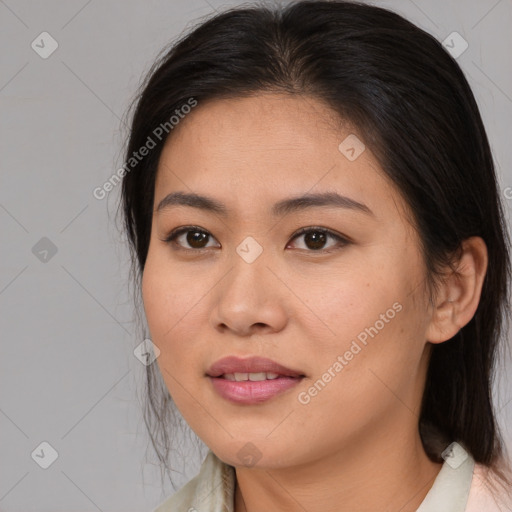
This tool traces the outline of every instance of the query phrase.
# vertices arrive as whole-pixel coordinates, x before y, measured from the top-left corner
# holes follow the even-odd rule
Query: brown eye
[[[303,238],[302,244],[295,244],[296,248],[308,250],[312,252],[315,251],[322,251],[329,252],[329,249],[333,249],[340,248],[350,243],[349,240],[327,229],[311,227],[312,228],[303,228],[293,236],[292,240]]]
[[[194,248],[203,248],[207,244],[209,235],[206,233],[198,231],[188,231],[187,233],[186,240],[189,245]]]
[[[175,229],[164,241],[167,243],[171,243],[181,249],[198,250],[213,247],[210,243],[211,241],[215,240],[210,233],[202,229],[191,226]]]
[[[324,232],[316,231],[312,231],[304,234],[304,241],[306,246],[311,249],[315,250],[322,249],[325,244],[327,240],[327,236]]]

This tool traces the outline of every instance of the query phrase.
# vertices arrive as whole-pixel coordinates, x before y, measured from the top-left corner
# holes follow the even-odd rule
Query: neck
[[[443,464],[431,462],[424,451],[417,429],[413,429],[413,433],[407,439],[402,432],[392,431],[385,437],[372,437],[370,442],[367,434],[361,439],[355,439],[342,449],[305,465],[267,470],[241,467],[236,469],[235,512],[253,512],[264,510],[295,512],[313,511],[332,512],[363,510],[378,510],[382,512],[415,512],[425,498]]]

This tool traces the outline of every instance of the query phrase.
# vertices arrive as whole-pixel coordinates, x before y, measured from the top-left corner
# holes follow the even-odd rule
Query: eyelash
[[[336,233],[329,229],[318,226],[316,226],[302,228],[291,236],[291,241],[300,236],[312,232],[317,233],[322,233],[332,238],[337,241],[337,246],[326,249],[319,249],[315,250],[311,249],[300,249],[313,253],[330,253],[334,250],[339,249],[351,243],[351,240]],[[209,249],[209,247],[197,248],[188,248],[181,246],[174,240],[181,235],[190,231],[198,232],[212,236],[209,232],[197,226],[183,226],[174,230],[165,238],[161,241],[174,245],[176,250],[181,250],[189,252],[198,252]]]

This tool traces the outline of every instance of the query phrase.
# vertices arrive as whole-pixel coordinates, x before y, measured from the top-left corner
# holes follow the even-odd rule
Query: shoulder
[[[499,487],[493,485],[493,481],[488,468],[480,463],[475,463],[471,485],[465,512],[510,512],[512,509],[512,504],[511,497],[506,497]]]
[[[206,512],[214,511],[233,512],[235,477],[234,468],[224,463],[210,450],[204,460],[198,474],[167,500],[159,505],[153,512],[195,512],[199,510]]]

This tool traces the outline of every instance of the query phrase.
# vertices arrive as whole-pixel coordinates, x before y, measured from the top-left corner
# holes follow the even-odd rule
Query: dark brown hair
[[[341,118],[353,123],[379,160],[381,167],[407,201],[418,229],[430,284],[460,248],[463,240],[473,236],[481,236],[488,247],[489,263],[479,306],[472,320],[449,341],[433,345],[418,426],[429,458],[441,462],[440,452],[452,441],[460,442],[478,462],[490,468],[505,481],[505,457],[491,397],[493,377],[508,300],[510,272],[509,245],[490,147],[475,99],[461,68],[436,39],[397,14],[382,8],[348,1],[299,1],[280,8],[256,6],[231,9],[209,18],[166,50],[151,68],[136,99],[125,156],[127,160],[143,145],[155,130],[193,97],[200,106],[205,100],[241,97],[265,91],[311,96],[325,102]],[[134,278],[138,283],[146,261],[150,237],[156,172],[165,137],[123,178],[121,207],[135,267]],[[152,365],[147,368],[148,397],[146,419],[155,450],[164,464],[169,462],[168,416],[172,400]]]

